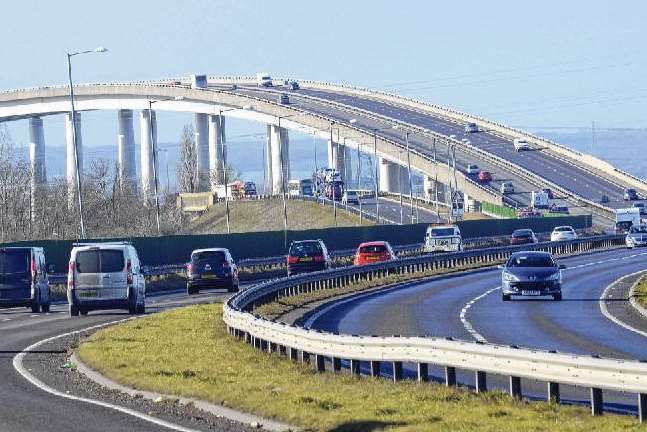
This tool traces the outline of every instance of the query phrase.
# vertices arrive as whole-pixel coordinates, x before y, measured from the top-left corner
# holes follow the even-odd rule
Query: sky
[[[532,129],[552,127],[590,127],[592,120],[600,128],[646,128],[647,88],[647,57],[645,53],[647,2],[557,1],[528,2],[496,0],[482,2],[455,0],[450,2],[428,1],[335,0],[313,1],[133,1],[112,0],[108,2],[6,0],[2,5],[0,89],[7,89],[66,83],[66,52],[105,46],[110,52],[74,57],[74,82],[118,82],[184,76],[194,72],[215,75],[252,75],[259,71],[268,71],[274,75],[352,84],[384,90],[454,108],[512,125]],[[97,146],[116,142],[116,113],[98,112],[83,116],[83,146]],[[158,135],[161,142],[177,142],[183,124],[193,121],[188,114],[160,113]],[[47,147],[64,145],[63,118],[58,116],[45,119]],[[263,133],[263,125],[245,122],[230,122],[228,134]],[[22,144],[29,138],[25,120],[9,124],[14,140]]]

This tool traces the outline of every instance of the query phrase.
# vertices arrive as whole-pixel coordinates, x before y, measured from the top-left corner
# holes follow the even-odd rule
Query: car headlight
[[[514,282],[519,281],[519,278],[513,274],[506,272],[504,272],[503,275],[503,279],[507,282]]]
[[[560,279],[560,274],[561,273],[558,272],[554,273],[545,279],[548,281],[559,281]]]

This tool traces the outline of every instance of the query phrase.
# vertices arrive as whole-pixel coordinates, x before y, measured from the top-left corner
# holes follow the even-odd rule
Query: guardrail
[[[403,379],[403,362],[416,364],[418,381],[427,381],[429,364],[443,366],[447,386],[456,386],[456,368],[475,371],[476,392],[486,391],[487,374],[509,376],[509,391],[512,397],[521,398],[521,378],[548,382],[547,399],[560,402],[560,384],[590,387],[592,415],[600,415],[603,410],[603,390],[637,393],[640,422],[647,420],[647,362],[618,360],[529,349],[456,340],[439,337],[382,337],[332,334],[275,322],[253,314],[253,307],[285,297],[320,290],[338,288],[363,280],[379,279],[392,274],[408,274],[474,263],[493,264],[501,262],[518,250],[542,250],[557,255],[565,255],[615,247],[624,245],[624,235],[609,235],[569,241],[502,247],[441,255],[428,255],[361,266],[348,267],[275,280],[256,285],[230,298],[224,306],[223,318],[230,334],[264,351],[277,352],[295,361],[312,362],[317,372],[326,371],[326,359],[331,358],[332,372],[341,371],[342,360],[348,360],[350,373],[359,377],[361,363],[369,364],[371,376],[379,376],[381,363],[390,363],[394,381]]]

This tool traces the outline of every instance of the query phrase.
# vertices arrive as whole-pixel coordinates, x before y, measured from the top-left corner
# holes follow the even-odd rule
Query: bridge
[[[269,190],[274,194],[280,194],[290,175],[288,130],[296,130],[328,139],[328,164],[353,179],[352,168],[345,163],[351,150],[373,154],[379,159],[378,181],[381,192],[408,193],[409,181],[402,181],[410,164],[412,170],[423,175],[425,196],[432,199],[439,194],[444,195],[448,185],[475,201],[516,206],[529,205],[529,191],[549,187],[580,213],[592,213],[601,218],[610,219],[614,208],[623,207],[624,188],[632,187],[647,196],[647,182],[620,170],[606,162],[539,137],[472,115],[391,94],[343,85],[301,80],[299,89],[291,90],[278,79],[273,87],[259,87],[251,77],[209,77],[207,88],[193,88],[187,78],[125,83],[84,84],[75,86],[75,103],[77,111],[116,110],[118,123],[118,172],[121,180],[140,185],[144,197],[150,197],[153,187],[153,150],[156,146],[155,110],[195,113],[197,165],[201,189],[206,190],[214,186],[209,172],[222,170],[226,146],[224,123],[227,116],[267,123],[266,170]],[[0,92],[0,122],[29,118],[30,154],[35,183],[45,182],[45,145],[42,116],[65,114],[67,151],[67,181],[72,189],[76,181],[68,86],[50,86]],[[135,168],[134,111],[139,111],[141,140],[139,179]],[[480,183],[465,171],[469,162],[493,173],[493,182]],[[512,142],[516,138],[525,138],[531,146],[529,151],[515,152]],[[82,164],[81,115],[77,115],[78,161]],[[503,181],[513,181],[516,193],[503,196],[499,187]],[[469,122],[477,123],[478,133],[466,133],[463,126]],[[277,99],[284,93],[289,96],[289,103],[282,103]],[[602,202],[601,196],[608,196],[609,202]]]

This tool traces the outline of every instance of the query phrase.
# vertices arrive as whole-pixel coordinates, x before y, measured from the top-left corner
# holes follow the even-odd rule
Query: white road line
[[[476,331],[467,318],[467,313],[474,303],[490,294],[491,293],[501,288],[501,286],[497,286],[488,290],[467,302],[461,310],[459,317],[466,331],[479,342],[487,343],[487,341],[481,334]]]
[[[618,325],[630,331],[640,335],[647,338],[647,332],[642,331],[620,320],[611,314],[608,310],[605,299],[609,290],[618,283],[629,277],[634,276],[640,273],[645,272],[645,270],[642,270],[626,275],[607,286],[601,295],[599,304],[601,312],[605,317],[613,322]]]
[[[61,392],[46,385],[23,367],[23,359],[26,354],[45,344],[57,339],[87,331],[100,328],[117,323],[134,319],[136,318],[130,317],[125,319],[121,319],[62,334],[39,341],[31,345],[15,356],[13,360],[13,365],[17,372],[21,374],[24,378],[40,389],[55,396],[99,406],[117,411],[140,419],[168,429],[183,432],[198,432],[197,430],[188,428],[165,421],[139,412],[135,410],[101,401],[69,394]]]

